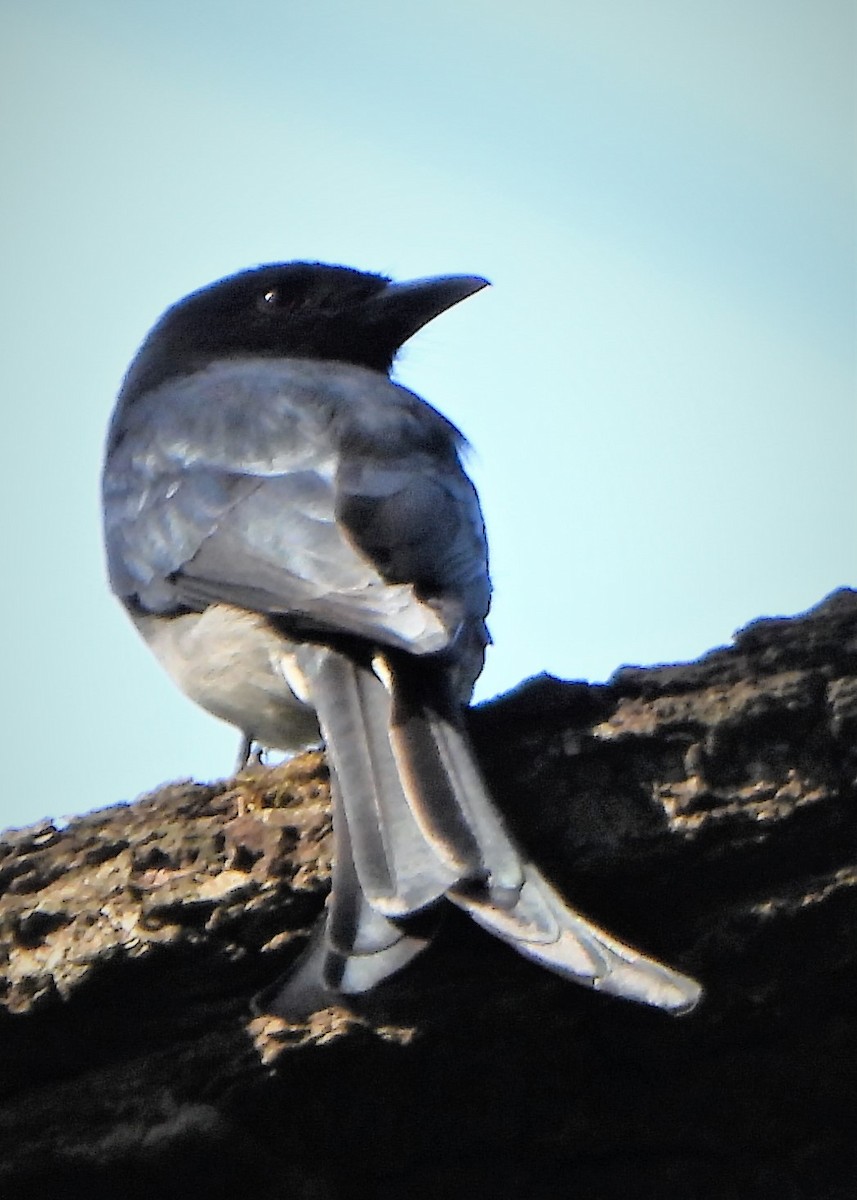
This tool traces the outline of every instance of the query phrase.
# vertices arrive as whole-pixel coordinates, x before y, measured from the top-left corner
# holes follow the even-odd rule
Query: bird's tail
[[[423,929],[415,933],[413,917],[432,907],[444,896],[522,954],[561,975],[595,989],[681,1013],[693,1008],[702,991],[695,981],[625,945],[572,909],[532,864],[522,858],[491,801],[469,745],[456,704],[444,695],[444,675],[386,653],[365,666],[331,648],[305,647],[301,659],[325,739],[333,783],[335,843],[333,885],[324,921],[304,956],[278,993],[265,1001],[265,1010],[294,1017],[336,1002],[338,995],[365,993],[402,968],[424,948],[431,936]]]

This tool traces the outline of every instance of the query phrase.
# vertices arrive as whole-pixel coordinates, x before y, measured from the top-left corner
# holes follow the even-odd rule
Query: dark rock
[[[431,949],[363,1011],[328,1010],[297,1026],[252,1012],[250,1000],[293,960],[324,900],[330,855],[326,773],[318,753],[270,770],[256,766],[219,785],[173,784],[136,803],[82,816],[60,831],[48,822],[0,836],[0,1194],[17,1197],[289,1197],[330,1200],[456,1197],[684,1200],[852,1200],[857,1184],[857,593],[842,590],[802,617],[753,622],[728,646],[688,665],[622,669],[602,687],[541,677],[472,712],[472,733],[485,773],[515,835],[576,905],[622,937],[700,978],[707,991],[701,1007],[681,1020],[577,988],[542,971],[452,913]]]

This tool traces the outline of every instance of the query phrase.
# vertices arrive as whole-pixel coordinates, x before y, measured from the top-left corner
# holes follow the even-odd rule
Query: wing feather
[[[254,365],[224,363],[139,398],[126,414],[123,436],[111,445],[104,481],[109,566],[115,591],[149,611],[162,612],[224,602],[274,615],[297,615],[317,626],[426,655],[449,649],[464,630],[470,660],[466,673],[470,687],[481,666],[489,592],[484,528],[476,494],[458,459],[458,432],[432,408],[378,374],[347,365],[275,360]]]

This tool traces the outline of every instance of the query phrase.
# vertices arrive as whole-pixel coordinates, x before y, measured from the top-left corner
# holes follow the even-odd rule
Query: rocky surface
[[[679,1020],[575,987],[544,972],[452,912],[433,947],[380,997],[358,1011],[329,1010],[290,1026],[251,1007],[252,998],[291,963],[323,903],[331,867],[326,771],[319,753],[209,786],[183,782],[55,828],[50,822],[0,835],[0,1194],[18,1197],[254,1196],[332,1200],[488,1196],[495,1200],[562,1197],[852,1200],[857,1182],[857,592],[841,591],[801,618],[755,621],[732,644],[688,665],[622,670],[604,687],[539,678],[472,713],[472,732],[487,778],[517,838],[578,907],[617,934],[700,978],[707,996],[695,1013]]]

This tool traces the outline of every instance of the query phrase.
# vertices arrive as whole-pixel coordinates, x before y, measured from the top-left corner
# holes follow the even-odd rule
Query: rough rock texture
[[[454,1197],[694,1200],[852,1200],[857,1191],[857,595],[843,590],[800,618],[758,621],[696,664],[620,671],[607,687],[538,679],[472,713],[472,733],[490,783],[518,839],[579,907],[612,930],[702,979],[708,994],[696,1013],[679,1020],[575,987],[536,968],[453,912],[432,949],[362,1013],[330,1010],[297,1027],[251,1012],[251,998],[291,962],[324,899],[329,871],[329,822],[324,762],[319,753],[210,786],[185,782],[56,828],[48,822],[0,837],[0,1195],[19,1198],[240,1196],[332,1200]]]

